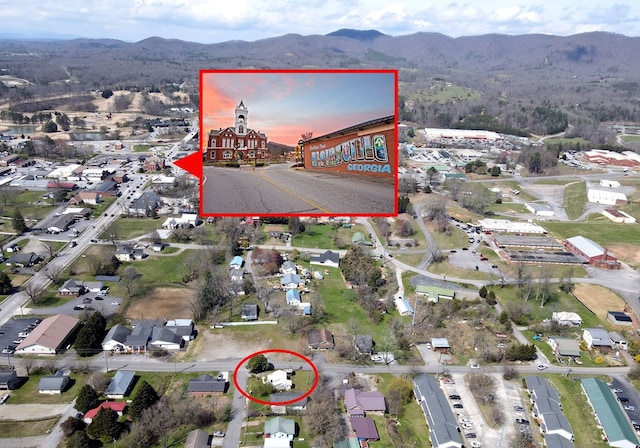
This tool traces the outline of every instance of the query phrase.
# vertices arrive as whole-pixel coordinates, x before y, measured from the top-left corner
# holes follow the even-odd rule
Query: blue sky
[[[514,1],[510,0],[460,1],[408,0],[396,2],[385,0],[236,0],[232,1],[190,0],[124,0],[84,1],[75,0],[53,1],[30,0],[21,2],[0,0],[3,21],[0,37],[15,35],[26,37],[58,36],[66,37],[112,38],[128,41],[137,41],[154,36],[206,43],[240,40],[250,41],[292,33],[305,35],[326,34],[341,28],[374,29],[395,36],[420,32],[438,32],[453,37],[491,33],[518,34],[536,33],[566,35],[592,31],[606,31],[640,37],[640,3],[627,0],[611,3],[600,0],[552,0]]]
[[[202,105],[203,127],[205,131],[234,126],[235,108],[242,99],[248,110],[248,128],[267,133],[270,141],[293,145],[298,141],[303,132],[312,131],[315,137],[369,120],[393,115],[395,111],[395,76],[391,73],[355,73],[351,72],[329,73],[275,73],[253,72],[229,73],[212,72],[203,74],[202,87],[203,101]]]

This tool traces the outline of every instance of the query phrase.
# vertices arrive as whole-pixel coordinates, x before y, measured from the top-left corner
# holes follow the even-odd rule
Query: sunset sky
[[[366,121],[395,114],[395,75],[391,72],[335,72],[313,73],[305,72],[293,73],[247,72],[203,72],[201,79],[203,132],[205,136],[211,129],[226,128],[235,124],[235,108],[242,100],[248,109],[247,128],[266,133],[269,141],[295,146],[304,132],[311,131],[315,137]]]

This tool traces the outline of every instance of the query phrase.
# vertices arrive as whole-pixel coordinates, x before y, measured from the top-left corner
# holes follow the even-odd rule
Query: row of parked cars
[[[18,338],[12,341],[14,345],[8,345],[2,349],[2,354],[14,354],[17,345],[18,345],[30,334],[32,330],[36,328],[39,323],[40,325],[41,319],[37,319],[32,323],[30,324],[18,333]]]
[[[472,421],[468,418],[461,418],[459,422],[460,422],[460,426],[463,430],[464,435],[466,439],[477,439],[477,433],[473,432],[474,426]],[[447,397],[453,402],[452,407],[455,409],[463,409],[464,407],[460,401],[461,399],[460,395],[456,394],[451,394]],[[476,440],[470,440],[469,445],[473,448],[482,448],[482,443]]]

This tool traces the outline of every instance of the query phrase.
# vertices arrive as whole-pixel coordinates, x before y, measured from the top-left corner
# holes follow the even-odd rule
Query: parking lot
[[[614,377],[610,385],[612,391],[618,399],[635,431],[640,435],[640,397],[637,392],[629,382],[620,378],[616,378]],[[621,398],[624,401],[620,401]]]
[[[34,318],[18,318],[9,320],[0,327],[0,346],[2,350],[2,356],[10,357],[13,353],[5,352],[7,347],[16,347],[22,338],[19,337],[19,333],[27,331],[28,327],[40,321],[40,319]]]
[[[47,315],[64,314],[76,316],[85,311],[100,311],[105,317],[109,316],[117,311],[123,299],[115,296],[107,295],[102,296],[96,293],[90,293],[71,299],[65,303],[56,307],[38,308],[34,308],[30,310],[33,314],[42,315]]]
[[[495,428],[486,423],[479,407],[471,392],[465,383],[463,374],[453,374],[452,378],[455,384],[442,384],[446,397],[457,396],[461,398],[449,399],[460,426],[461,434],[466,447],[473,441],[480,442],[483,447],[493,447],[498,446],[501,439],[503,444],[510,439],[516,430],[515,417],[530,418],[526,416],[526,408],[522,392],[517,384],[504,381],[501,374],[490,374],[495,380],[494,398],[504,413],[504,424]],[[514,412],[514,406],[523,406],[525,412]],[[462,408],[453,406],[461,403]],[[467,437],[467,435],[475,434],[475,437]]]

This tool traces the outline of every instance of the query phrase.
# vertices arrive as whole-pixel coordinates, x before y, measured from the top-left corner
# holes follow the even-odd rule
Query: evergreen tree
[[[85,384],[80,390],[76,400],[75,408],[80,412],[84,414],[88,411],[97,407],[100,404],[98,392],[89,384]]]
[[[479,296],[482,298],[486,298],[488,293],[486,286],[483,285],[480,289],[479,292]]]
[[[100,312],[93,313],[85,324],[78,333],[74,346],[77,352],[81,356],[90,356],[101,351],[101,344],[106,328],[106,320]]]
[[[121,431],[121,427],[118,421],[118,414],[113,410],[109,408],[101,408],[87,428],[86,433],[92,438],[110,442],[119,436]]]
[[[87,434],[83,431],[76,431],[68,439],[66,444],[66,448],[86,448],[92,446],[91,441]]]
[[[144,380],[139,390],[132,401],[130,409],[130,414],[135,421],[142,415],[143,411],[149,408],[159,400],[159,395],[153,387]]]
[[[13,227],[16,232],[20,235],[24,233],[27,229],[24,217],[23,216],[19,209],[16,209],[13,215]]]
[[[7,273],[3,271],[0,271],[0,294],[7,295],[11,292],[13,288],[10,277],[9,277]]]

